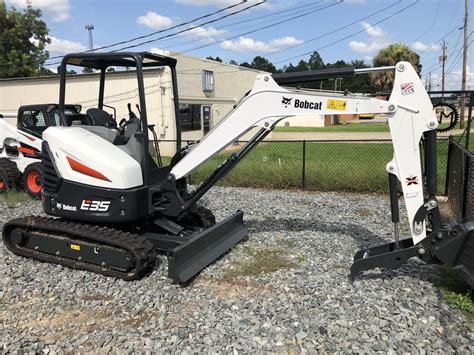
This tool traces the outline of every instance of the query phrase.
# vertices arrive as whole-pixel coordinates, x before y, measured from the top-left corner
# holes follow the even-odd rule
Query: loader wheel
[[[15,163],[5,158],[0,158],[0,193],[5,193],[11,190],[17,189],[20,178],[20,172],[17,167]]]
[[[39,163],[35,163],[30,165],[25,169],[22,180],[23,186],[26,191],[32,198],[37,199],[41,198],[41,190],[42,186],[41,181],[41,172],[40,168],[41,164]]]

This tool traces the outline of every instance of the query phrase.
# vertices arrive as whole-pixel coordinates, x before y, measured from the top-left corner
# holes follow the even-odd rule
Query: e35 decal
[[[82,210],[94,212],[107,212],[110,206],[111,201],[107,201],[87,200],[83,200],[80,209]]]

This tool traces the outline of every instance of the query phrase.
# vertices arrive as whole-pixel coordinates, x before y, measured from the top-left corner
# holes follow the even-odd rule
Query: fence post
[[[464,167],[464,175],[462,201],[462,207],[461,216],[463,220],[466,216],[467,208],[467,203],[468,195],[467,197],[469,181],[470,173],[470,160],[469,151],[464,151],[463,153]]]
[[[449,192],[450,176],[450,166],[451,162],[452,146],[452,141],[451,143],[452,137],[449,137],[448,140],[448,145],[447,160],[446,164],[445,183],[445,190],[444,195],[447,196],[448,196]]]
[[[188,177],[188,184],[192,185],[190,184],[192,184],[192,174],[189,174]],[[190,142],[188,139],[187,144],[188,147],[190,143]]]
[[[306,140],[303,140],[303,144],[302,161],[302,180],[301,187],[303,191],[305,189],[306,171]]]
[[[466,131],[466,138],[465,145],[465,149],[469,151],[470,137],[470,133],[472,118],[472,94],[471,92],[469,102],[468,119]]]

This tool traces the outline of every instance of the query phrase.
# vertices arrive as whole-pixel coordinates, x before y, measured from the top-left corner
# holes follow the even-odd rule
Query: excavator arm
[[[395,175],[401,182],[408,213],[413,241],[417,243],[427,236],[424,222],[415,221],[416,214],[424,204],[421,163],[420,158],[420,140],[425,132],[436,130],[438,123],[428,95],[418,75],[409,62],[399,62],[396,67],[382,68],[382,70],[395,70],[395,82],[389,101],[361,96],[337,94],[286,88],[281,87],[270,74],[257,75],[253,88],[223,120],[212,130],[180,161],[171,169],[171,174],[177,179],[187,176],[206,161],[253,128],[261,128],[253,140],[261,140],[265,133],[271,131],[280,120],[293,116],[303,116],[374,113],[385,114],[388,118],[394,149],[394,157],[387,165],[388,172]],[[285,83],[296,80],[314,81],[315,77],[297,75],[297,79],[291,76],[276,78]]]
[[[190,206],[231,169],[284,118],[295,116],[378,113],[385,114],[388,120],[393,146],[393,157],[386,165],[389,179],[391,210],[395,241],[387,244],[361,250],[355,254],[351,272],[352,279],[362,272],[378,267],[396,269],[413,257],[418,257],[427,262],[449,265],[460,272],[470,285],[474,287],[472,256],[474,252],[474,220],[466,220],[449,225],[442,224],[437,198],[437,174],[436,131],[438,124],[430,99],[417,73],[409,62],[399,62],[396,66],[355,70],[342,69],[316,73],[292,73],[273,77],[268,74],[258,75],[253,88],[224,119],[197,144],[171,170],[171,179],[179,179],[185,177],[251,129],[258,127],[258,131],[239,153],[234,154],[213,173],[206,181],[202,183],[186,203]],[[329,93],[281,87],[279,84],[313,81],[362,73],[387,70],[396,71],[392,92],[388,101],[361,96]],[[411,234],[409,238],[400,240],[397,180],[401,183]],[[421,160],[424,154],[424,170]]]

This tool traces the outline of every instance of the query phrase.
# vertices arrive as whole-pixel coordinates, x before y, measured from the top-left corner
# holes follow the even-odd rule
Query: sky
[[[199,57],[218,56],[225,61],[249,62],[257,55],[265,56],[279,68],[291,62],[296,65],[301,58],[307,60],[311,52],[317,49],[325,63],[341,59],[348,61],[359,59],[370,63],[380,48],[394,42],[400,42],[408,45],[421,56],[423,81],[431,73],[432,89],[439,89],[441,74],[440,60],[442,39],[447,42],[446,89],[461,89],[464,0],[269,0],[265,2],[258,0],[212,0],[30,0],[33,7],[39,7],[50,30],[51,43],[48,47],[51,57],[86,50],[88,45],[88,34],[84,25],[94,25],[93,38],[95,48],[159,31],[163,32],[127,44],[137,44],[149,40],[153,42],[136,46],[133,50],[181,52]],[[468,57],[468,87],[474,89],[474,62],[469,48]],[[19,8],[25,7],[27,0],[6,0],[7,5]],[[473,29],[473,1],[469,0],[470,11],[468,28],[470,34]],[[199,20],[191,20],[220,10],[216,15]],[[166,38],[159,38],[179,31],[185,32]],[[228,17],[211,23],[204,23],[224,16]],[[113,51],[126,45],[122,45],[109,48]],[[166,29],[189,22],[172,30]],[[238,4],[229,10],[223,8]]]

